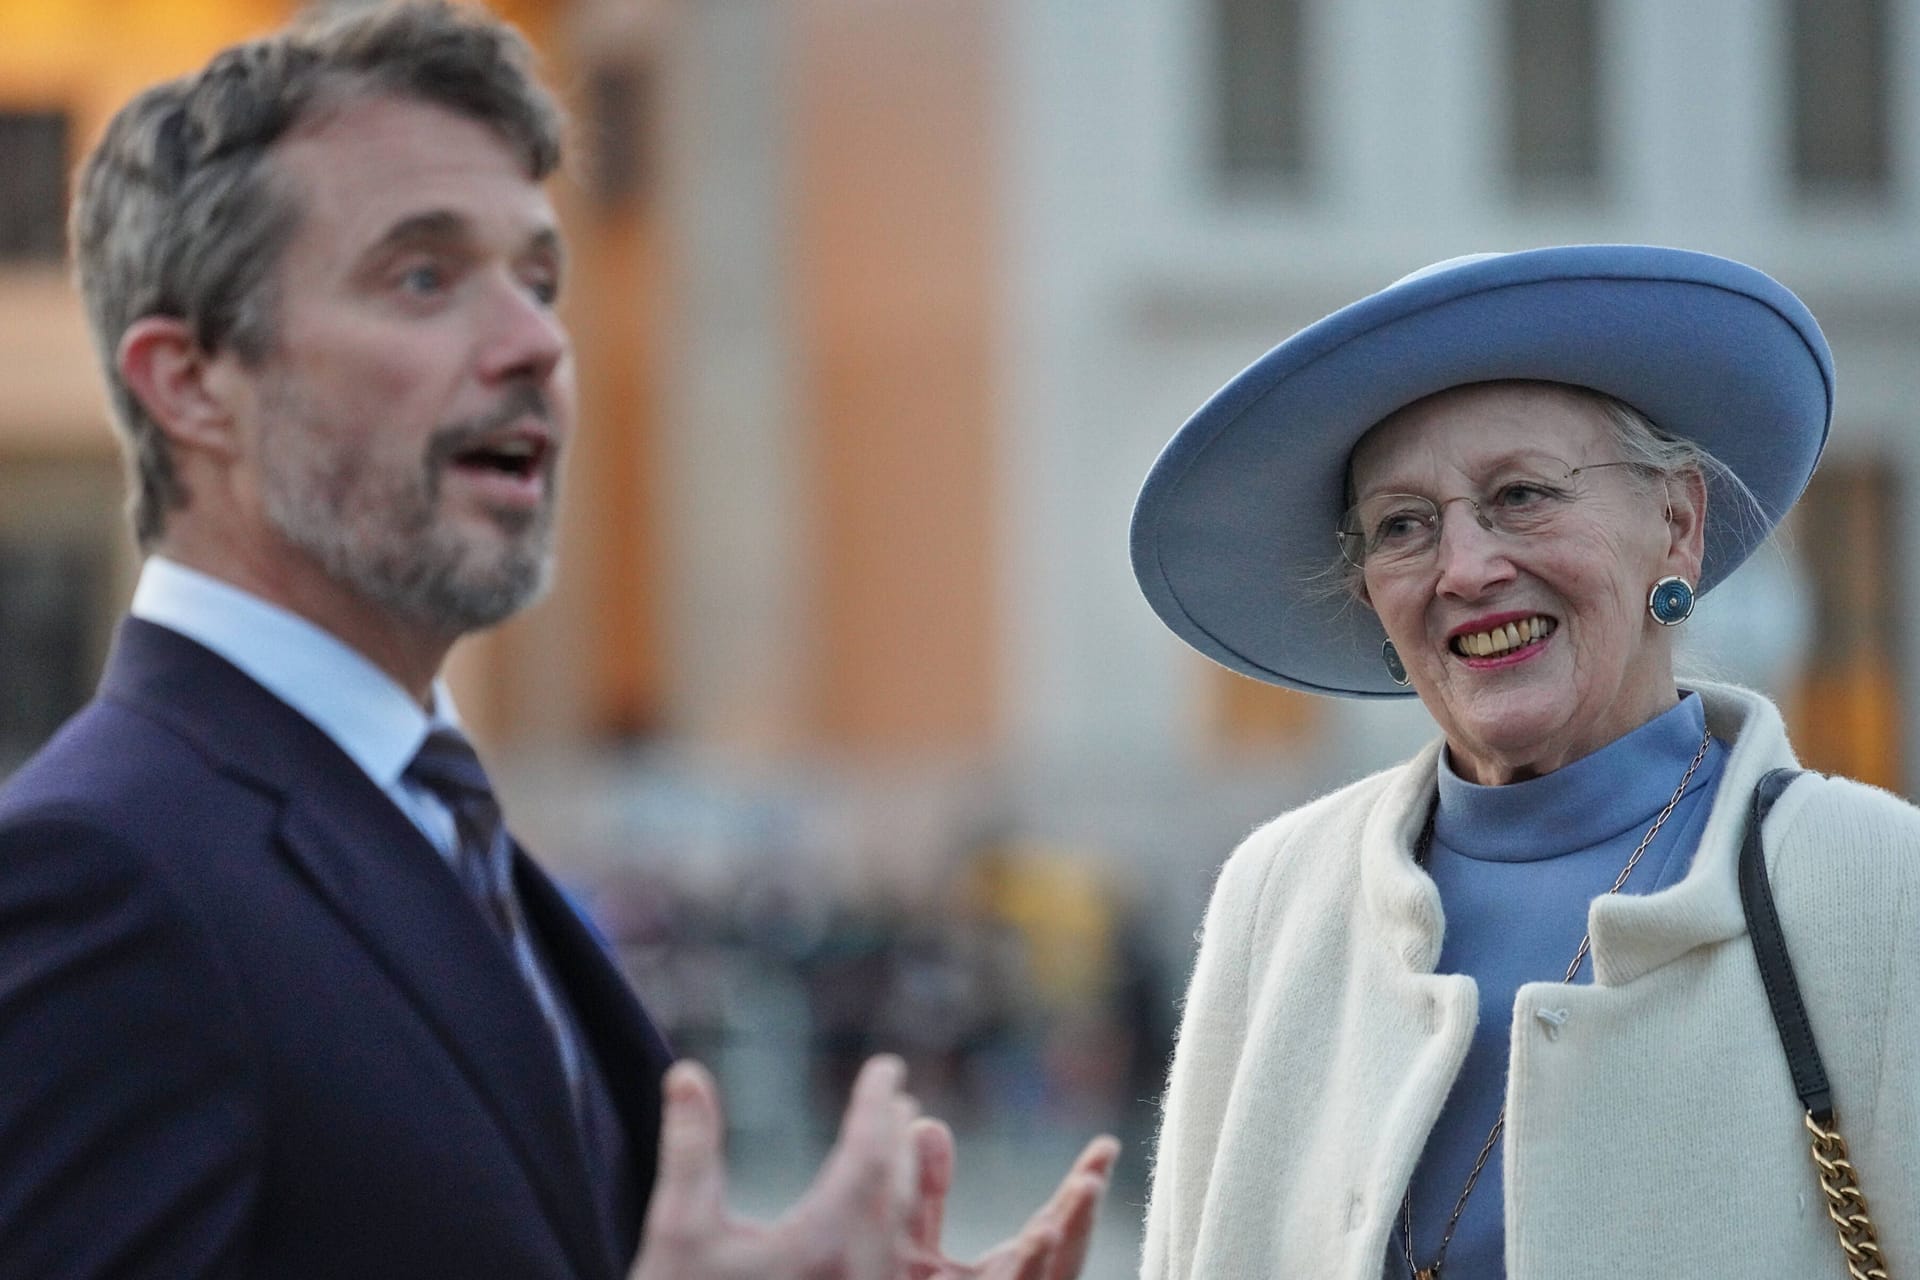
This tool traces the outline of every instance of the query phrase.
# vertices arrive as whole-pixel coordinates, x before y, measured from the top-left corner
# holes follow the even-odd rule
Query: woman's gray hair
[[[1711,471],[1726,471],[1711,454],[1693,442],[1673,437],[1662,431],[1631,405],[1603,393],[1577,388],[1569,388],[1573,394],[1596,404],[1610,429],[1624,460],[1643,473],[1670,479],[1691,470],[1699,470],[1704,476]]]
[[[1760,502],[1743,480],[1717,457],[1693,441],[1670,436],[1632,406],[1607,394],[1582,388],[1568,390],[1597,404],[1625,461],[1634,464],[1633,469],[1664,481],[1692,472],[1700,473],[1711,495],[1724,509],[1712,518],[1741,530],[1765,529],[1770,525]]]
[[[164,533],[167,514],[187,502],[164,435],[119,374],[117,352],[126,330],[141,317],[160,314],[184,320],[203,352],[231,351],[251,365],[276,348],[276,269],[303,211],[271,163],[272,147],[293,129],[353,99],[381,96],[410,98],[443,107],[489,127],[518,155],[530,179],[541,181],[559,166],[562,112],[534,75],[530,50],[516,30],[482,13],[438,0],[413,0],[320,18],[223,51],[198,73],[154,86],[122,107],[81,169],[69,229],[76,274],[131,472],[130,514],[139,545],[148,550]]]

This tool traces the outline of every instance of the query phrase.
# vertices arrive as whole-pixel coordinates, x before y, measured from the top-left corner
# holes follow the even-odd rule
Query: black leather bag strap
[[[1756,788],[1739,863],[1740,894],[1761,976],[1799,1099],[1810,1115],[1823,1126],[1832,1125],[1833,1109],[1829,1084],[1793,970],[1770,888],[1761,840],[1761,826],[1774,801],[1803,771],[1778,768],[1763,777]]]

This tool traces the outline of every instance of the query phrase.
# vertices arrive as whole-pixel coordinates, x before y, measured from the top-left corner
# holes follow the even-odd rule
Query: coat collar
[[[1688,871],[1681,881],[1657,893],[1612,895],[1596,899],[1588,910],[1595,983],[1605,986],[1623,985],[1667,964],[1694,948],[1741,936],[1747,930],[1737,888],[1737,859],[1747,813],[1745,801],[1764,772],[1795,764],[1778,710],[1765,698],[1745,689],[1702,681],[1688,681],[1703,699],[1709,731],[1731,747],[1710,813]],[[1431,972],[1439,957],[1446,920],[1434,882],[1412,862],[1412,851],[1433,800],[1441,744],[1437,740],[1385,778],[1379,800],[1363,820],[1360,860],[1363,899],[1372,918],[1401,961],[1413,972]]]
[[[443,860],[409,819],[324,733],[222,658],[176,632],[131,618],[121,626],[100,692],[166,724],[196,745],[222,773],[280,800],[279,850],[431,1026],[496,1121],[527,1172],[559,1238],[584,1277],[619,1274],[594,1210],[595,1200],[563,1076],[544,1022],[510,958]],[[529,862],[520,874],[545,878]]]
[[[1430,974],[1439,960],[1444,929],[1444,915],[1438,890],[1430,876],[1413,861],[1413,850],[1434,803],[1441,743],[1436,739],[1406,764],[1384,776],[1384,791],[1362,819],[1360,859],[1361,890],[1366,907],[1391,949],[1410,970]]]
[[[1705,704],[1709,731],[1731,747],[1709,815],[1685,878],[1661,892],[1645,895],[1617,895],[1597,900],[1589,911],[1596,984],[1623,985],[1668,964],[1693,948],[1743,936],[1747,927],[1738,892],[1737,862],[1749,808],[1747,803],[1761,775],[1771,769],[1796,765],[1778,710],[1762,696],[1738,687],[1693,681]]]

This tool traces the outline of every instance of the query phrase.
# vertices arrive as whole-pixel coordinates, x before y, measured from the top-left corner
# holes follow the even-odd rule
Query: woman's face
[[[1390,493],[1424,496],[1440,506],[1439,535],[1431,551],[1392,562],[1372,555],[1361,572],[1360,597],[1376,611],[1423,702],[1445,733],[1456,772],[1485,785],[1544,774],[1597,749],[1672,706],[1675,696],[1668,629],[1652,621],[1645,606],[1652,583],[1673,573],[1697,582],[1703,544],[1704,482],[1693,476],[1664,483],[1633,467],[1593,465],[1621,461],[1620,449],[1598,403],[1583,393],[1546,384],[1490,383],[1451,389],[1403,408],[1370,431],[1353,453],[1351,475],[1356,503]],[[1464,497],[1517,510],[1537,500],[1526,479],[1562,481],[1573,468],[1585,468],[1558,488],[1547,519],[1532,533],[1505,533],[1483,527]]]

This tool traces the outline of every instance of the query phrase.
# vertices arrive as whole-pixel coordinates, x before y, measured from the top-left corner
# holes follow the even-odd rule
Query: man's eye
[[[528,287],[533,297],[545,306],[552,306],[556,304],[560,293],[560,287],[557,280],[541,278],[530,281]]]
[[[440,291],[446,285],[446,272],[437,264],[417,264],[406,269],[399,278],[401,289],[413,294],[426,295]]]

